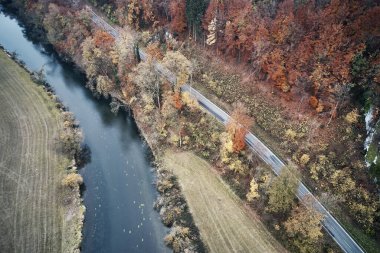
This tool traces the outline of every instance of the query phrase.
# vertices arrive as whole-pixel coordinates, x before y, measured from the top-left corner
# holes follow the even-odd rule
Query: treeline
[[[169,27],[172,32],[181,36],[190,36],[221,54],[233,57],[239,62],[248,64],[252,72],[261,80],[266,80],[284,92],[294,96],[304,94],[313,108],[318,112],[328,112],[335,118],[341,103],[353,94],[361,99],[362,104],[379,104],[380,90],[379,54],[380,40],[380,7],[377,1],[313,0],[300,1],[290,0],[210,0],[169,0],[165,1],[151,0],[112,0],[108,1],[92,0],[95,5],[100,6],[112,21],[122,26],[128,24],[137,28],[152,28]]]

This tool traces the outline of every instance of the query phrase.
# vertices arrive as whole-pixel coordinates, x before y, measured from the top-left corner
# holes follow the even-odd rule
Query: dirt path
[[[177,153],[167,152],[164,159],[166,167],[174,172],[178,178],[184,195],[187,201],[196,224],[200,231],[202,239],[211,252],[225,253],[240,252],[287,252],[270,234],[258,218],[247,212],[239,198],[222,181],[217,175],[212,172],[209,164],[200,158],[190,153],[185,152],[181,153]]]
[[[0,252],[62,252],[63,218],[64,212],[62,200],[58,197],[61,193],[59,187],[69,161],[59,152],[56,140],[60,126],[59,113],[54,104],[44,91],[30,80],[29,74],[12,61],[1,51],[0,58],[0,169]]]

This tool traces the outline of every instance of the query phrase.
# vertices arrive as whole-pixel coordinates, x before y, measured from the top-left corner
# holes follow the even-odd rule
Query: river
[[[28,39],[18,21],[0,12],[0,44],[5,47],[8,51],[17,53],[18,58],[22,60],[30,70],[37,71],[44,67],[46,78],[54,89],[56,94],[75,116],[79,122],[84,134],[84,143],[88,145],[91,151],[91,161],[80,172],[84,179],[85,189],[83,197],[86,209],[83,233],[82,252],[165,252],[170,251],[164,246],[163,239],[167,230],[160,221],[158,213],[153,210],[153,203],[158,194],[153,186],[154,174],[151,164],[149,151],[140,136],[134,120],[125,112],[119,112],[118,116],[110,112],[109,101],[102,99],[97,99],[85,87],[85,78],[70,65],[61,61],[54,52]]]

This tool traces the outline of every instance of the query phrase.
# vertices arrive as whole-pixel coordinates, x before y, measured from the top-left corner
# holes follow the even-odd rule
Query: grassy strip
[[[168,151],[165,156],[164,163],[166,167],[172,169],[174,174],[178,177],[180,185],[188,203],[191,212],[194,218],[195,223],[199,229],[202,238],[210,252],[284,252],[286,251],[269,232],[259,219],[251,212],[247,209],[241,201],[222,180],[219,176],[213,173],[210,164],[189,152],[175,153]]]
[[[69,188],[62,186],[62,179],[66,176],[70,161],[62,151],[60,143],[56,140],[62,127],[60,104],[54,99],[54,95],[43,86],[37,85],[31,79],[30,73],[9,58],[6,53],[0,50],[0,105],[1,109],[0,114],[0,138],[1,148],[0,165],[1,183],[0,200],[3,204],[0,208],[2,215],[0,221],[0,248],[6,252],[79,252],[83,214],[79,193],[79,187]]]

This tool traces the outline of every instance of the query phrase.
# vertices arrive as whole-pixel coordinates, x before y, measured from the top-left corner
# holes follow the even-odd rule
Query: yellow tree
[[[140,89],[154,100],[156,101],[158,107],[161,108],[161,103],[160,99],[161,95],[161,80],[159,76],[159,75],[155,69],[154,64],[151,60],[149,60],[145,62],[140,62],[134,70],[132,76],[133,81],[135,82]]]
[[[318,243],[323,236],[322,231],[322,227],[321,222],[323,218],[322,214],[316,210],[313,206],[313,201],[311,196],[306,196],[301,202],[301,204],[293,209],[291,215],[287,221],[285,221],[284,226],[287,233],[292,239],[294,245],[298,248],[300,252],[313,252],[317,251],[318,247]]]
[[[180,87],[188,82],[189,78],[192,73],[192,65],[190,61],[178,51],[168,51],[162,61],[165,68],[170,71],[164,73],[174,79],[174,82],[172,88],[174,92],[173,99],[173,103],[178,110],[181,110],[182,104],[180,93]]]
[[[183,55],[180,52],[176,51],[168,51],[163,59],[163,65],[174,75],[175,79],[174,85],[174,89],[178,89],[183,85],[187,83],[192,73],[192,65],[190,61]]]
[[[115,87],[114,84],[110,78],[108,78],[108,76],[99,75],[96,80],[96,91],[100,94],[101,94],[106,98],[108,98],[109,95]]]
[[[247,201],[250,202],[254,200],[255,199],[259,198],[258,187],[258,185],[255,179],[253,177],[250,183],[250,187],[249,191],[246,195]]]

